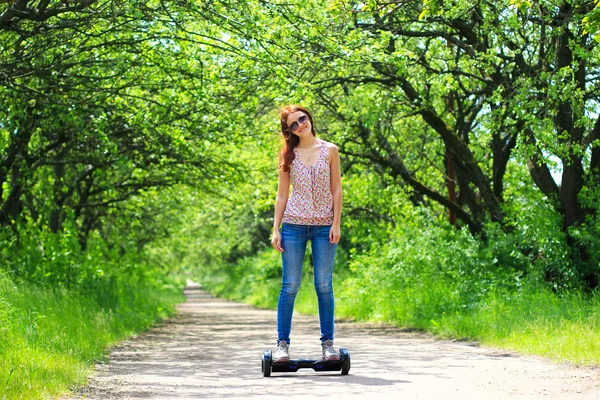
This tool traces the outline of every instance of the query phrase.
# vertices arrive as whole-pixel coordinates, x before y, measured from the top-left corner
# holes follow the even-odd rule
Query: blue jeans
[[[300,286],[302,275],[302,269],[307,242],[311,241],[314,270],[314,284],[317,295],[320,321],[321,341],[333,340],[334,334],[334,298],[332,286],[332,273],[337,244],[331,244],[329,240],[329,234],[331,226],[300,225],[284,223],[282,226],[281,243],[283,250],[282,257],[283,271],[281,292],[278,300],[277,321],[278,340],[290,343],[290,336],[295,299]]]

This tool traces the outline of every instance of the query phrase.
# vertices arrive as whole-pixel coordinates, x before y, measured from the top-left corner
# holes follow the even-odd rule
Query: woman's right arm
[[[286,207],[289,195],[290,179],[289,171],[285,172],[279,169],[278,187],[275,205],[274,220],[273,231],[271,243],[276,250],[283,252],[283,248],[281,246],[281,235],[279,229],[285,208]]]

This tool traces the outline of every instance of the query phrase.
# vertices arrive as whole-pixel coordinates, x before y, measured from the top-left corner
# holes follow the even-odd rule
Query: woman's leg
[[[283,340],[290,344],[290,335],[295,298],[300,286],[302,275],[302,269],[308,237],[308,226],[288,224],[283,224],[282,229],[282,247],[284,251],[282,254],[282,286],[278,302],[277,321],[278,341]]]
[[[333,340],[334,336],[334,298],[332,286],[332,274],[337,244],[330,244],[329,237],[330,226],[311,226],[312,253],[314,265],[314,284],[317,295],[320,320],[321,336],[321,341]]]

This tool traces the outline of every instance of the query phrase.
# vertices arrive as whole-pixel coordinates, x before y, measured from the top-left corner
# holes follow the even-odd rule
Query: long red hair
[[[294,149],[299,143],[300,140],[298,136],[290,132],[287,121],[289,114],[299,111],[301,111],[307,115],[311,124],[311,133],[316,137],[314,129],[314,124],[312,116],[307,109],[299,105],[289,105],[281,110],[280,118],[281,132],[284,142],[280,153],[283,157],[283,160],[279,166],[282,171],[287,172],[290,170],[291,165],[295,158]]]

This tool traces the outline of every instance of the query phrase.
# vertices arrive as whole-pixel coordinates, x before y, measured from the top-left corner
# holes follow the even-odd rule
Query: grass
[[[377,302],[373,302],[370,294],[342,293],[352,301],[342,306],[336,314],[343,317],[387,323],[401,327],[415,328],[430,332],[440,338],[467,339],[489,346],[512,350],[522,354],[543,356],[558,362],[567,362],[584,366],[600,366],[600,302],[597,294],[587,296],[567,293],[557,294],[547,289],[522,288],[519,292],[490,293],[475,304],[461,304],[458,298],[453,298],[439,287],[434,290],[422,286],[419,295],[411,288],[388,295],[384,291]],[[381,299],[392,298],[396,300],[391,306]],[[449,301],[440,307],[440,297]],[[445,308],[453,311],[440,311]]]
[[[0,360],[0,399],[37,399],[55,397],[84,383],[94,363],[103,358],[107,347],[137,332],[143,331],[156,322],[166,317],[174,311],[174,305],[184,299],[179,291],[172,290],[157,291],[141,285],[121,283],[110,296],[110,302],[102,288],[95,293],[80,294],[61,289],[49,289],[26,283],[15,285],[6,275],[0,275]]]
[[[512,298],[497,300],[488,307],[481,310],[471,319],[479,324],[478,337],[485,344],[514,350],[524,354],[540,355],[556,361],[566,361],[579,365],[600,365],[600,303],[596,295],[585,297],[580,295],[568,294],[559,296],[549,291],[538,291],[534,292],[524,292]],[[450,328],[454,325],[469,333],[468,327],[454,320],[447,324]],[[497,317],[490,317],[495,314],[488,309],[496,310],[501,309],[503,313],[496,313]],[[477,330],[469,335],[473,337]]]

